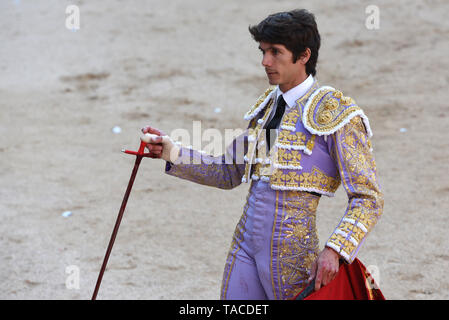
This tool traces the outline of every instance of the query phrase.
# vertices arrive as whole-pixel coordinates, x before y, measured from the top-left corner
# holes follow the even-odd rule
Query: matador
[[[316,77],[316,66],[320,44],[320,37],[313,13],[303,9],[272,14],[249,30],[263,55],[262,61],[270,86],[244,116],[248,123],[246,130],[234,139],[221,156],[213,156],[178,143],[151,126],[142,129],[147,147],[154,157],[166,160],[165,172],[170,175],[204,185],[225,189],[232,189],[244,183],[249,183],[249,190],[240,220],[236,226],[225,265],[221,289],[221,299],[291,299],[314,278],[316,290],[332,281],[338,271],[340,261],[350,263],[354,260],[367,236],[379,219],[383,210],[383,197],[378,180],[371,142],[372,133],[368,118],[356,102],[341,91],[330,86],[320,86]],[[348,196],[348,204],[341,220],[320,250],[316,222],[317,207],[321,196],[333,196],[341,183]]]

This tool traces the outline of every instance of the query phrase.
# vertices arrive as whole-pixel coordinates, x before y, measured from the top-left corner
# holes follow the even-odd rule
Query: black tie
[[[266,135],[268,146],[268,150],[270,150],[272,145],[274,142],[275,136],[271,137],[270,134],[271,129],[277,129],[279,125],[285,110],[286,103],[282,95],[280,95],[277,102],[277,106],[275,114],[268,124],[265,127],[266,131]]]

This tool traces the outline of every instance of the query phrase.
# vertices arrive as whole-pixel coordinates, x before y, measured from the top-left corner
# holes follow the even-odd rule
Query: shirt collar
[[[304,95],[312,86],[314,82],[314,77],[310,74],[307,79],[303,81],[303,82],[284,93],[277,86],[277,89],[276,102],[280,95],[283,95],[283,97],[286,103],[289,108],[296,106],[296,101]]]

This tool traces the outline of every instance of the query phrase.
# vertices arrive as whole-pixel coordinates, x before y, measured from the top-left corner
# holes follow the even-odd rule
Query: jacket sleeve
[[[245,168],[244,155],[246,154],[248,146],[248,129],[236,137],[226,149],[224,154],[215,157],[200,151],[185,147],[181,147],[180,154],[175,163],[166,162],[165,172],[170,175],[185,179],[200,184],[215,187],[222,189],[231,189],[241,184],[242,177],[244,174]]]
[[[333,154],[343,184],[348,196],[348,205],[345,214],[326,243],[326,246],[332,248],[344,258],[347,263],[352,263],[367,236],[382,215],[384,202],[383,197],[377,177],[375,160],[372,152],[371,143],[368,138],[365,127],[360,117],[356,116],[350,122],[327,138],[331,154]]]

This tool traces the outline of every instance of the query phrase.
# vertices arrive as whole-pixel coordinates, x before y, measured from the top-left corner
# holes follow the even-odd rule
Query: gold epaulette
[[[369,139],[372,135],[368,119],[361,108],[358,106],[352,98],[344,96],[341,91],[339,91],[331,87],[325,86],[316,90],[310,97],[304,108],[303,115],[303,123],[305,127],[310,133],[318,135],[328,135],[332,134],[349,122],[356,116],[360,116],[362,119],[366,128]]]
[[[246,120],[252,120],[266,105],[271,98],[271,94],[277,86],[271,86],[259,97],[257,101],[245,115],[244,118]]]

